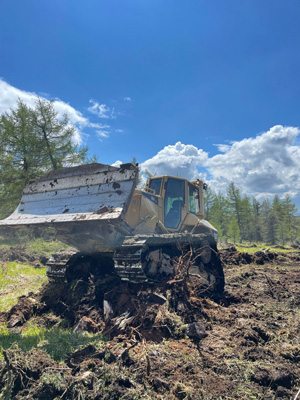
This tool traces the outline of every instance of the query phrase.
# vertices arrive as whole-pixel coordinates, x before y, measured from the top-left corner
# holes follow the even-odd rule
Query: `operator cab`
[[[153,195],[163,197],[164,221],[164,227],[171,229],[177,229],[185,217],[187,213],[191,213],[197,215],[198,217],[202,217],[203,212],[201,208],[200,199],[199,187],[202,183],[201,181],[193,182],[192,183],[183,178],[169,177],[159,177],[155,178],[149,178],[146,190],[149,191]]]

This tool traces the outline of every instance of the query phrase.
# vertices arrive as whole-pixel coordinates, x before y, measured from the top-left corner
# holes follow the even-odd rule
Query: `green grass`
[[[22,264],[14,262],[9,262],[7,263],[0,263],[0,311],[6,311],[16,304],[19,296],[26,295],[30,292],[37,292],[46,281],[47,283],[46,268],[36,268],[28,264]]]
[[[42,239],[36,239],[34,240],[29,242],[26,247],[27,247],[29,253],[33,252],[51,255],[53,253],[57,252],[62,249],[66,249],[70,247],[58,241],[52,241],[48,242]]]
[[[54,360],[59,361],[63,360],[66,357],[67,353],[73,352],[77,350],[81,347],[90,344],[98,345],[104,342],[105,338],[100,334],[91,334],[87,332],[77,333],[71,332],[71,330],[66,330],[59,328],[54,328],[48,329],[44,327],[40,327],[33,322],[20,334],[10,333],[5,324],[0,326],[0,358],[3,357],[2,350],[11,347],[14,343],[25,352],[26,352],[36,347],[46,351]]]
[[[90,334],[86,332],[80,333],[70,332],[72,330],[55,327],[48,329],[44,327],[40,327],[33,321],[19,334],[9,332],[5,324],[0,325],[0,359],[2,356],[2,349],[10,348],[14,343],[25,352],[36,347],[47,351],[52,358],[58,361],[65,359],[67,353],[72,352],[88,344],[98,344],[104,341],[103,335],[97,334]],[[8,311],[12,306],[16,304],[19,296],[26,295],[30,292],[38,292],[48,279],[45,274],[46,268],[38,268],[28,264],[24,264],[17,262],[0,262],[0,311]],[[59,242],[47,242],[41,239],[37,239],[26,244],[26,253],[37,252],[42,254],[55,252],[66,246],[63,245]],[[0,242],[0,247],[8,246],[8,243]]]
[[[21,241],[17,238],[10,237],[5,239],[0,237],[0,249],[3,248],[16,247],[20,246],[25,247],[25,252],[29,254],[34,253],[51,255],[53,253],[57,252],[62,249],[66,249],[70,247],[61,242],[57,241],[47,241],[41,238],[32,240],[28,240]]]
[[[283,246],[286,248],[282,248],[265,244],[263,243],[256,244],[256,247],[252,247],[244,244],[245,243],[239,243],[235,244],[235,248],[236,247],[238,251],[243,252],[250,253],[248,254],[253,254],[258,251],[264,251],[268,248],[270,252],[283,253],[299,252],[299,250],[291,248],[287,247],[289,246]]]

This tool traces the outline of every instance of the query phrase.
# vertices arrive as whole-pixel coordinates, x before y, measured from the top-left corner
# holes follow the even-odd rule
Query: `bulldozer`
[[[151,283],[169,281],[174,278],[176,271],[176,264],[181,255],[187,252],[191,255],[187,273],[192,279],[196,280],[205,294],[214,296],[222,293],[224,289],[224,274],[217,248],[217,230],[204,218],[203,191],[206,186],[201,180],[189,181],[183,178],[171,176],[157,176],[149,178],[144,188],[137,188],[139,172],[138,165],[123,164],[118,167],[98,163],[94,163],[53,171],[28,184],[24,189],[19,206],[10,216],[0,222],[0,226],[12,228],[29,227],[55,227],[57,239],[79,251],[66,258],[58,257],[54,254],[47,263],[47,274],[50,279],[56,281],[64,281],[72,268],[84,272],[91,261],[96,262],[97,268],[102,268],[105,260],[109,260],[113,273],[117,273],[122,280],[137,283]]]

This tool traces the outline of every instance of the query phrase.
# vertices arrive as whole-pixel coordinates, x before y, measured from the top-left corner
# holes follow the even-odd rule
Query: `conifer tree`
[[[88,161],[87,156],[88,147],[80,148],[73,142],[74,128],[70,123],[66,115],[61,120],[55,111],[53,102],[37,99],[35,108],[31,108],[19,99],[16,109],[4,114],[0,118],[0,218],[10,214],[16,207],[21,197],[23,189],[28,182],[33,180],[51,170]]]
[[[240,241],[241,237],[240,235],[240,231],[236,218],[232,218],[229,224],[228,233],[229,238],[235,243],[239,241]]]

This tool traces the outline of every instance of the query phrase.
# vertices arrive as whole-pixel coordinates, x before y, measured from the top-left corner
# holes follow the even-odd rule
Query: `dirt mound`
[[[46,265],[48,258],[46,255],[38,255],[40,254],[34,252],[30,253],[27,252],[25,247],[21,246],[16,246],[12,247],[4,247],[0,248],[0,260],[4,262],[12,262],[17,261],[23,263],[29,263],[37,265],[37,264],[42,265]]]
[[[240,252],[233,246],[225,249],[220,250],[220,255],[223,263],[228,264],[240,265],[241,264],[249,264],[254,263],[262,265],[273,261],[278,257],[278,254],[273,252],[267,251],[258,251],[253,254],[251,254],[244,252]]]
[[[38,399],[51,400],[55,398],[66,399],[133,399],[131,388],[136,392],[143,393],[144,388],[142,384],[135,380],[136,374],[129,377],[119,370],[123,362],[120,356],[120,365],[111,363],[116,361],[116,357],[109,350],[97,351],[93,345],[71,354],[66,361],[65,366],[53,361],[48,354],[43,351],[35,349],[30,351],[25,355],[21,350],[15,347],[9,350],[4,350],[4,360],[0,361],[1,374],[0,379],[0,389],[4,398],[24,399]]]

